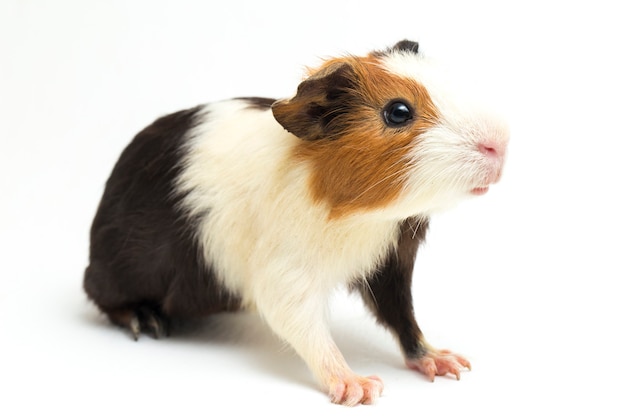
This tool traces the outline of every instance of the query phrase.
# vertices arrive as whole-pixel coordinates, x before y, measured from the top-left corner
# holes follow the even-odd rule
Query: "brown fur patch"
[[[391,73],[382,68],[378,57],[371,56],[363,58],[351,57],[327,61],[311,78],[322,77],[333,68],[348,64],[351,69],[349,86],[340,88],[340,92],[326,91],[324,101],[338,100],[335,105],[326,103],[327,113],[319,116],[319,122],[326,125],[326,136],[320,140],[304,140],[296,149],[295,159],[308,162],[313,167],[310,182],[311,192],[315,201],[328,203],[330,210],[330,218],[338,218],[357,211],[381,208],[389,205],[399,196],[405,184],[408,167],[408,154],[419,139],[420,134],[437,122],[438,113],[425,87],[414,81]],[[383,107],[394,99],[403,99],[415,109],[414,121],[401,128],[392,128],[386,125],[382,116]],[[315,100],[320,100],[321,92],[310,95]]]

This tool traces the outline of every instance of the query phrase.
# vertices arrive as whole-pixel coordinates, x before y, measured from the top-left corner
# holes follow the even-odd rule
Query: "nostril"
[[[491,146],[488,144],[482,144],[482,143],[478,145],[478,150],[482,153],[486,155],[491,157],[495,157],[498,156],[498,152],[495,147]]]

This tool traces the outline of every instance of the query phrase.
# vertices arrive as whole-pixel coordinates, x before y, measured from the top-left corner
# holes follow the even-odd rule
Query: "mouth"
[[[485,186],[483,187],[478,187],[474,188],[469,192],[473,195],[479,196],[487,193],[489,189],[489,186]]]

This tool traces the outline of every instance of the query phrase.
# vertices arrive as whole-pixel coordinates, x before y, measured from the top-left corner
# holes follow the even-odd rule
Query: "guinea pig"
[[[158,337],[168,335],[170,322],[241,309],[256,310],[273,331],[299,354],[333,402],[346,405],[370,404],[380,396],[384,383],[376,376],[363,377],[352,372],[329,332],[329,295],[342,286],[359,294],[380,324],[386,327],[398,340],[406,365],[434,380],[435,376],[450,374],[456,377],[471,364],[458,354],[428,345],[415,319],[411,292],[413,269],[418,246],[424,240],[431,213],[470,196],[483,194],[501,177],[509,135],[505,122],[464,99],[457,100],[430,60],[423,56],[416,42],[405,40],[390,48],[359,56],[345,56],[326,60],[303,79],[293,97],[285,99],[239,98],[205,104],[162,117],[136,135],[120,156],[108,180],[91,228],[89,264],[84,274],[84,291],[112,323],[128,329],[136,341],[142,332]]]

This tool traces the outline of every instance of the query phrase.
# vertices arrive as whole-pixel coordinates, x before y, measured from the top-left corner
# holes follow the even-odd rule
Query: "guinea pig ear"
[[[296,95],[292,99],[279,100],[271,106],[274,117],[286,130],[304,140],[316,140],[332,136],[332,126],[337,117],[346,113],[348,104],[346,99],[355,84],[355,73],[351,65],[345,62],[337,62],[326,67],[303,81],[298,87]]]
[[[419,44],[416,42],[408,40],[404,40],[400,41],[394,45],[391,49],[391,51],[398,51],[409,52],[417,54],[419,50]]]

